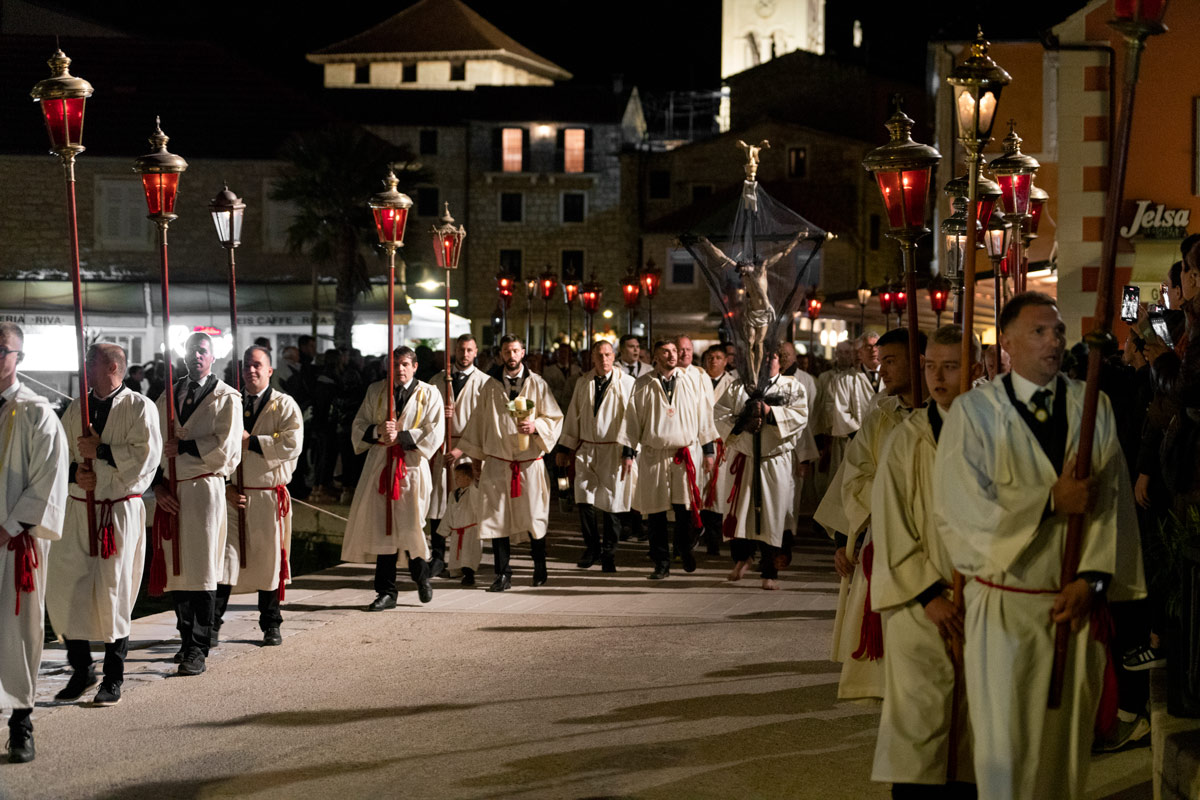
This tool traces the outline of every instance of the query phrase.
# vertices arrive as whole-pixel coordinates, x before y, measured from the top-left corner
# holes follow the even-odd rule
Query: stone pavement
[[[723,581],[730,562],[700,555],[700,569],[690,576],[674,568],[668,581],[649,582],[644,543],[622,543],[616,576],[574,568],[580,549],[569,515],[553,515],[550,583],[533,590],[527,559],[517,558],[513,592],[484,593],[491,576],[486,565],[474,590],[436,580],[434,602],[422,607],[413,591],[402,591],[398,610],[369,615],[358,610],[371,599],[369,566],[344,565],[299,578],[288,588],[281,648],[260,648],[253,595],[234,596],[220,645],[200,678],[176,678],[171,656],[178,648],[172,616],[161,614],[135,621],[123,703],[112,709],[53,704],[52,696],[67,679],[64,652],[47,647],[35,717],[38,759],[30,765],[0,764],[0,798],[417,797],[444,798],[886,798],[887,787],[869,782],[878,708],[836,701],[838,666],[826,660],[837,591],[829,542],[805,539],[777,592],[762,591],[751,576],[736,584]],[[1145,797],[1150,775],[1149,749],[1095,759],[1091,797]]]

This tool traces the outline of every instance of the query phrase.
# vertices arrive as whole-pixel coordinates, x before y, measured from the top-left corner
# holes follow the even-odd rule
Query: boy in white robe
[[[224,584],[233,594],[256,592],[264,646],[280,646],[282,617],[280,607],[286,583],[290,583],[289,555],[291,550],[292,510],[287,487],[296,468],[303,446],[303,416],[294,398],[270,385],[274,371],[268,348],[255,345],[246,350],[242,359],[244,426],[242,448],[241,493],[234,479],[227,487],[228,531],[238,532],[238,514],[244,515],[246,536],[244,557],[236,536],[230,536],[226,546]],[[228,597],[227,592],[223,599],[218,595],[217,621],[222,619]]]
[[[729,458],[725,452],[723,439],[719,437],[716,442],[716,449],[713,472],[709,475],[702,492],[703,504],[701,517],[707,555],[719,555],[721,543],[723,539],[722,526],[724,515],[728,509],[728,495],[731,484],[727,477],[728,470],[724,468]],[[706,349],[702,357],[705,374],[702,384],[709,392],[714,406],[726,389],[736,381],[735,373],[726,371],[727,355],[722,345],[714,345]]]
[[[89,347],[86,362],[89,387],[89,433],[83,435],[80,400],[73,401],[62,418],[70,442],[69,501],[62,541],[54,547],[49,558],[47,609],[55,634],[63,638],[73,675],[55,700],[74,701],[97,682],[89,641],[104,643],[103,681],[92,704],[111,707],[120,701],[132,611],[138,594],[144,566],[146,514],[141,494],[148,489],[158,467],[162,446],[158,414],[151,400],[123,385],[127,356],[117,344],[97,343]],[[94,492],[95,528],[89,532],[87,491]]]
[[[893,798],[924,798],[938,786],[950,783],[944,797],[974,797],[971,738],[962,687],[956,687],[954,667],[948,652],[952,638],[961,643],[963,630],[962,613],[952,602],[954,570],[934,516],[932,472],[943,420],[960,391],[962,329],[950,324],[935,331],[927,345],[922,364],[932,401],[899,423],[884,446],[872,489],[872,528],[875,545],[874,569],[870,592],[873,611],[883,613],[886,647],[884,655],[885,690],[871,780],[893,783]],[[950,741],[953,694],[957,689],[962,700],[955,728],[956,741]],[[977,338],[968,370],[972,381],[982,373]],[[956,747],[956,774],[948,776],[948,752]]]
[[[954,567],[967,578],[964,657],[967,693],[975,745],[974,765],[980,798],[1083,798],[1105,662],[1105,646],[1095,637],[1106,626],[1092,621],[1093,612],[1103,613],[1104,597],[1121,600],[1145,597],[1140,544],[1128,476],[1107,397],[1099,396],[1090,478],[1080,481],[1073,476],[1085,386],[1058,373],[1065,348],[1065,328],[1052,297],[1028,291],[1011,299],[999,316],[1000,344],[1011,356],[1012,372],[959,397],[946,418],[935,461],[933,502]],[[1070,514],[1086,514],[1077,579],[1061,587],[1062,557]],[[1056,625],[1071,624],[1060,708],[1048,709]]]
[[[461,571],[461,585],[466,587],[475,586],[475,576],[481,560],[481,544],[478,533],[479,507],[479,494],[476,487],[471,463],[464,461],[455,465],[453,469],[455,484],[442,519],[444,526],[447,547],[446,554],[446,568],[452,574],[456,571]]]
[[[501,592],[511,588],[511,537],[529,534],[534,567],[532,586],[542,586],[548,581],[545,540],[551,493],[543,456],[553,450],[561,431],[563,415],[546,382],[524,365],[525,348],[520,336],[506,335],[501,341],[502,369],[499,378],[490,378],[481,392],[478,405],[452,455],[456,458],[466,455],[480,463],[479,489],[481,497],[480,538],[492,542],[496,578],[487,591]],[[518,419],[509,410],[518,407],[533,410]]]
[[[23,332],[12,322],[0,322],[0,510],[0,643],[0,709],[9,709],[8,762],[25,763],[35,759],[32,719],[37,675],[44,639],[44,606],[49,543],[61,537],[67,494],[68,446],[62,427],[47,401],[17,381],[17,365],[23,358]]]
[[[406,555],[410,576],[417,586],[419,601],[429,603],[433,595],[429,563],[431,555],[423,530],[433,483],[429,463],[442,446],[446,421],[442,397],[432,386],[416,379],[416,353],[403,345],[392,352],[395,386],[388,388],[386,378],[370,385],[352,426],[355,452],[369,451],[353,498],[342,547],[342,560],[357,563],[375,563],[374,589],[377,596],[364,610],[374,612],[395,608],[398,592],[396,577],[400,554]],[[394,398],[394,417],[388,419],[387,404],[389,390]],[[388,502],[391,506],[391,530],[387,525]]]
[[[577,567],[587,569],[600,559],[603,572],[616,572],[615,553],[620,525],[616,515],[629,511],[636,474],[624,476],[621,469],[622,447],[617,438],[636,379],[614,369],[615,353],[609,341],[599,341],[591,348],[594,367],[577,382],[565,418],[557,459],[559,468],[575,467],[574,491],[585,549]],[[597,524],[597,516],[602,517],[601,526]]]
[[[222,576],[227,530],[225,479],[233,474],[240,460],[243,429],[241,399],[237,391],[210,373],[215,357],[209,335],[196,332],[186,342],[187,376],[179,379],[174,387],[176,422],[173,437],[167,435],[167,392],[162,393],[156,404],[163,433],[163,456],[154,485],[156,502],[150,589],[152,597],[163,591],[172,591],[182,646],[176,657],[180,675],[199,675],[206,670],[206,658],[215,641],[216,588]],[[169,484],[170,459],[175,461],[177,488],[173,494]]]

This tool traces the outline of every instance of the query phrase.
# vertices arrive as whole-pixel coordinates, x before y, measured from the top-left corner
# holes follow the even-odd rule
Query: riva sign
[[[1119,230],[1121,237],[1130,238],[1140,233],[1144,238],[1169,239],[1184,239],[1187,235],[1187,229],[1190,219],[1190,208],[1167,210],[1162,203],[1151,208],[1152,200],[1139,200],[1131,223]]]

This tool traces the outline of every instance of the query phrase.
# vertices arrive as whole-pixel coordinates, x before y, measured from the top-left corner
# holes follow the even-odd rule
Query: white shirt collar
[[[10,400],[16,395],[20,388],[21,384],[19,380],[14,380],[13,384],[6,390],[2,393],[0,393],[0,398],[6,401]]]
[[[112,398],[124,388],[124,384],[122,383],[117,386],[114,390],[107,395],[102,397],[98,396],[93,389],[91,392],[98,400],[103,401],[108,400]]]
[[[1044,389],[1050,391],[1050,402],[1053,403],[1057,382],[1057,375],[1044,385],[1040,386],[1013,371],[1010,372],[1014,394],[1019,401],[1028,405],[1031,401],[1034,393],[1040,389]]]
[[[472,364],[464,369],[460,369],[456,366],[452,366],[451,376],[460,374],[466,376],[468,376],[473,373],[476,365]]]

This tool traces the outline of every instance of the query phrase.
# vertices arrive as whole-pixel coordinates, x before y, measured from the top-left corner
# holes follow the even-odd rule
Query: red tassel
[[[521,498],[522,487],[520,461],[510,461],[511,476],[510,485],[510,498]]]
[[[281,602],[285,600],[285,584],[290,578],[290,572],[288,562],[288,555],[286,550],[281,547],[281,561],[278,591],[278,597]]]
[[[736,537],[737,527],[737,499],[740,494],[746,460],[745,454],[738,452],[729,465],[729,473],[734,476],[734,484],[727,499],[730,509],[722,523],[722,537],[730,540]]]
[[[685,470],[691,499],[690,508],[693,525],[697,529],[702,528],[703,524],[700,516],[701,498],[697,482],[697,472],[690,451],[686,446],[678,450],[674,456],[673,463],[677,465],[683,464]]]
[[[35,571],[39,565],[38,554],[32,538],[26,531],[14,537],[10,537],[6,548],[15,553],[14,560],[16,595],[16,606],[15,615],[20,615],[21,593],[31,593],[36,589],[35,578]]]
[[[390,500],[400,500],[402,482],[407,476],[407,468],[404,460],[402,447],[398,444],[388,448],[388,460],[383,471],[380,475],[378,490],[381,495],[390,496]]]
[[[156,508],[152,528],[153,552],[148,589],[151,597],[159,597],[165,592],[167,580],[165,553],[163,545],[164,541],[172,538],[172,516],[160,506]]]
[[[1101,601],[1095,604],[1091,616],[1091,635],[1094,640],[1104,645],[1106,657],[1102,692],[1095,722],[1095,732],[1102,739],[1110,738],[1114,732],[1117,724],[1119,703],[1117,678],[1111,644],[1114,633],[1114,625],[1107,602]]]
[[[108,500],[100,501],[98,505],[97,536],[99,540],[99,554],[104,560],[116,555],[115,534],[113,516],[114,502],[124,502],[127,497],[119,501]]]
[[[883,636],[881,614],[871,611],[870,600],[870,590],[874,548],[873,541],[864,548],[862,555],[863,572],[867,582],[867,591],[864,600],[864,608],[858,649],[851,654],[852,659],[874,661],[883,657]]]

